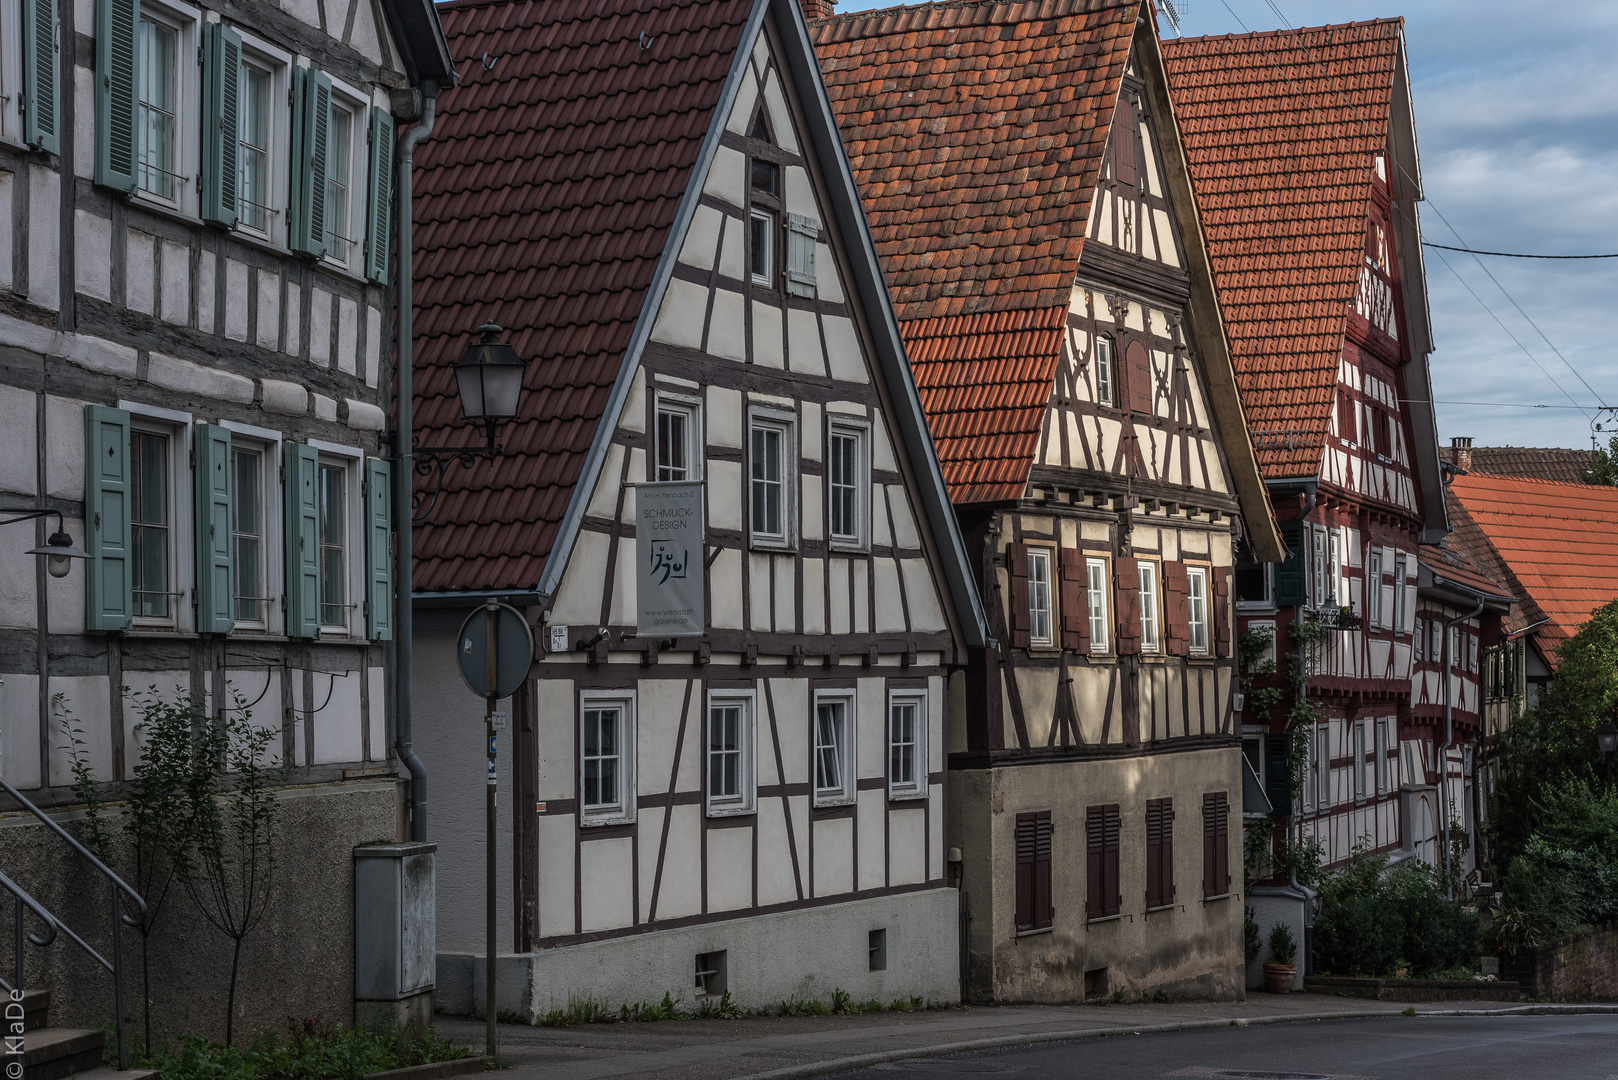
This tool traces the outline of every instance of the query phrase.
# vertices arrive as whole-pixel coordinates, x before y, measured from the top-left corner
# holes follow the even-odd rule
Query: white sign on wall
[[[703,488],[701,481],[636,484],[637,633],[643,636],[670,637],[705,634]]]

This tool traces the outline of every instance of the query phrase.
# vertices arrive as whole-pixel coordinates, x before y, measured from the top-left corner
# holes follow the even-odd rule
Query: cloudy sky
[[[1544,6],[1489,0],[1322,0],[1320,0],[1185,0],[1182,28],[1187,36],[1266,30],[1404,15],[1427,202],[1421,208],[1424,237],[1436,242],[1488,250],[1550,254],[1618,253],[1618,87],[1618,5],[1605,0],[1569,0]],[[1618,305],[1618,259],[1563,262],[1482,257],[1428,250],[1427,274],[1436,348],[1432,358],[1441,440],[1470,435],[1477,445],[1589,447],[1593,421],[1617,431],[1618,413],[1598,417],[1594,404],[1618,404],[1618,367],[1612,316]],[[839,12],[891,6],[891,0],[841,0]]]

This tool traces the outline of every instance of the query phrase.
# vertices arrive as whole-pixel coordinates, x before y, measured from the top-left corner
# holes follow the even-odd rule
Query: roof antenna
[[[1180,24],[1184,14],[1186,0],[1156,0],[1158,10],[1168,22],[1171,32],[1168,36],[1179,38],[1182,33]]]
[[[639,38],[639,43],[642,50],[650,49],[657,35],[642,31]]]

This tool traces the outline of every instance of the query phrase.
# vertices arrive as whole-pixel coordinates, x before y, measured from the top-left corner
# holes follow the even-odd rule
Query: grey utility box
[[[362,846],[355,849],[355,972],[356,1020],[362,1024],[424,1029],[431,1022],[435,969],[435,843],[399,843]]]

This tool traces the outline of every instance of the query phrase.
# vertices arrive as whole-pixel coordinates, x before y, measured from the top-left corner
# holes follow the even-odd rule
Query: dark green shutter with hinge
[[[373,107],[370,134],[371,143],[365,271],[367,278],[376,282],[387,282],[391,239],[391,214],[395,128],[393,117],[383,109]]]
[[[201,216],[207,221],[232,229],[237,223],[239,204],[239,110],[241,38],[236,32],[218,23],[210,23],[204,29],[201,190]]]
[[[392,513],[391,466],[386,460],[367,458],[366,463],[365,486],[366,561],[366,607],[367,637],[372,640],[390,640],[392,636],[393,573],[391,555]]]
[[[130,468],[130,415],[124,410],[89,404],[85,409],[85,482],[86,548],[91,556],[86,565],[86,629],[92,631],[115,631],[127,628],[132,622]]]
[[[24,118],[24,140],[28,145],[52,153],[59,153],[58,73],[56,44],[57,30],[57,0],[22,0],[22,31],[21,35],[23,70],[22,107]]]
[[[229,633],[234,629],[231,512],[231,432],[223,427],[199,423],[194,430],[194,455],[196,550],[196,613],[198,633]]]
[[[293,123],[289,246],[295,251],[318,258],[325,252],[329,141],[328,135],[332,84],[330,78],[317,69],[294,68]]]
[[[318,637],[320,624],[319,569],[318,454],[313,448],[303,444],[288,442],[283,444],[284,538],[286,556],[285,589],[286,634],[290,637]]]
[[[1282,539],[1289,552],[1287,558],[1275,566],[1274,589],[1274,601],[1277,606],[1295,606],[1307,603],[1306,577],[1305,568],[1307,555],[1303,527],[1299,524],[1283,524],[1280,528]]]
[[[95,15],[95,128],[94,183],[129,193],[136,187],[136,41],[140,7],[139,0],[97,0]]]

